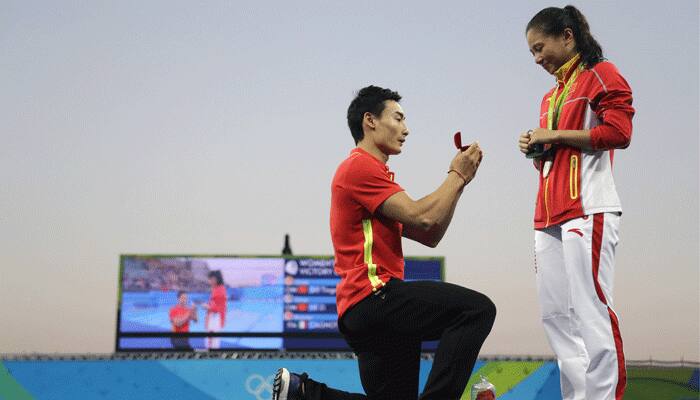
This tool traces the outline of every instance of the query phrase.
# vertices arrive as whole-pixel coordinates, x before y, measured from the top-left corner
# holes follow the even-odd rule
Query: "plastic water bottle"
[[[471,400],[496,400],[496,391],[495,386],[488,381],[487,378],[482,375],[481,377],[481,381],[473,385],[471,391]]]

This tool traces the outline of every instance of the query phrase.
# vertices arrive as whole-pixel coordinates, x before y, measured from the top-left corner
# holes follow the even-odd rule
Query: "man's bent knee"
[[[495,305],[487,296],[486,298],[487,302],[486,300],[483,310],[484,317],[489,324],[491,326],[492,326],[495,320],[497,314],[497,310]]]

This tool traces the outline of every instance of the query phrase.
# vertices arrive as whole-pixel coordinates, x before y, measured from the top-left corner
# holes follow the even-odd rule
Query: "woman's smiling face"
[[[573,37],[573,32],[567,28],[562,35],[546,35],[540,29],[533,28],[528,30],[526,35],[529,49],[534,58],[535,62],[540,65],[549,73],[553,75],[559,68],[576,54],[576,46]]]

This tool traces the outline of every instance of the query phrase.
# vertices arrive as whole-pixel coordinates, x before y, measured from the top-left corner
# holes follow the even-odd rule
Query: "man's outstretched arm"
[[[432,193],[416,201],[412,199],[404,192],[397,193],[388,198],[378,209],[379,213],[388,218],[401,222],[403,226],[403,236],[421,243],[430,247],[436,247],[443,237],[450,223],[464,186],[472,180],[478,168],[483,154],[477,143],[473,143],[466,151],[458,153],[450,164],[450,172],[441,185]]]

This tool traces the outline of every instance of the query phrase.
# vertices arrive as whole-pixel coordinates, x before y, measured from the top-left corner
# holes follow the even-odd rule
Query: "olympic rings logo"
[[[245,384],[247,392],[252,395],[255,396],[256,400],[270,400],[272,396],[274,377],[274,375],[271,375],[266,378],[258,374],[251,374],[247,379]]]

